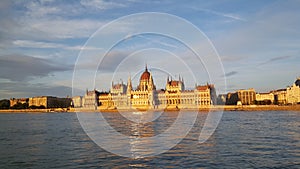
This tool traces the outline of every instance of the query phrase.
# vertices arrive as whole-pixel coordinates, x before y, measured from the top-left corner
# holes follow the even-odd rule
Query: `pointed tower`
[[[138,89],[143,91],[148,90],[148,88],[150,77],[150,73],[147,68],[147,64],[145,67],[145,70],[142,74],[140,78],[140,82],[138,88]]]
[[[145,71],[148,71],[147,66],[147,64],[145,64]]]
[[[132,89],[132,85],[131,76],[129,76],[127,84],[127,93],[130,93]]]
[[[131,107],[131,99],[132,85],[131,77],[130,74],[128,79],[127,86],[127,92],[126,90],[127,98],[127,106]]]
[[[184,81],[182,76],[181,78],[182,90],[183,92],[185,90],[185,86]]]
[[[152,74],[150,74],[149,83],[148,87],[149,85],[148,90],[150,91],[154,89],[153,78],[152,79]]]

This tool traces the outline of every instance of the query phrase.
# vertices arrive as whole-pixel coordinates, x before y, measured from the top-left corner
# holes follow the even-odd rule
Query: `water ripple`
[[[221,121],[216,131],[206,143],[198,144],[198,137],[207,114],[203,113],[198,113],[198,119],[188,135],[177,145],[170,150],[160,155],[153,157],[141,158],[135,159],[120,157],[110,153],[102,149],[89,139],[82,129],[76,117],[76,114],[68,113],[18,114],[0,114],[0,168],[300,168],[300,112],[225,112]],[[167,113],[163,113],[161,117],[152,122],[141,124],[132,123],[132,121],[125,121],[123,117],[114,113],[108,113],[104,116],[116,130],[132,137],[151,137],[160,133],[172,125],[177,114]],[[173,136],[167,139],[174,139],[178,136]],[[150,148],[145,154],[151,152]],[[138,143],[141,144],[151,144],[149,143]],[[123,147],[114,147],[120,149]]]

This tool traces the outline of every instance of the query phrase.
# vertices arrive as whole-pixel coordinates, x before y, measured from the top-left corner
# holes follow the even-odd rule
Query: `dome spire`
[[[149,80],[150,76],[150,72],[148,71],[147,64],[145,66],[145,70],[142,74],[140,80]]]

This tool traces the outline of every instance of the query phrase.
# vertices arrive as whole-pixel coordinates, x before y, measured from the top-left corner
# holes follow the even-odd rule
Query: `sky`
[[[63,0],[41,0],[32,1],[14,0],[10,1],[2,0],[0,6],[0,98],[27,97],[46,95],[62,97],[77,95],[83,95],[86,89],[104,91],[108,91],[112,82],[117,83],[127,83],[128,76],[132,79],[134,87],[138,85],[139,76],[144,71],[146,63],[153,76],[157,89],[164,88],[168,76],[176,79],[183,76],[187,90],[192,88],[196,85],[202,85],[208,83],[214,83],[219,94],[242,89],[253,88],[258,92],[266,92],[276,89],[285,88],[293,83],[300,74],[299,70],[300,56],[300,1],[276,1],[246,0],[180,1],[168,0],[162,1],[124,0],[120,1],[88,0],[75,1]],[[140,30],[157,30],[165,34],[146,33]],[[172,33],[182,34],[181,39],[174,38]],[[117,38],[118,42],[113,45],[109,46]],[[194,28],[199,30],[199,34],[193,32]],[[200,55],[196,55],[193,51],[199,51]],[[177,21],[170,21],[178,16]]]

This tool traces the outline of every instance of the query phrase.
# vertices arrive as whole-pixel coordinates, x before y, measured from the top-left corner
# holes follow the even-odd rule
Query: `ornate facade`
[[[174,108],[198,108],[202,106],[208,106],[216,103],[216,94],[215,90],[214,85],[195,86],[194,90],[185,90],[184,80],[180,76],[178,80],[172,80],[168,76],[165,89],[157,90],[151,72],[149,72],[146,66],[144,71],[140,77],[138,86],[133,90],[132,84],[131,77],[128,78],[127,85],[120,83],[116,84],[112,83],[109,93],[98,93],[94,92],[93,97],[96,103],[100,109],[128,109],[132,108],[141,109],[154,109],[161,108],[159,109]],[[98,98],[94,97],[98,94]]]

